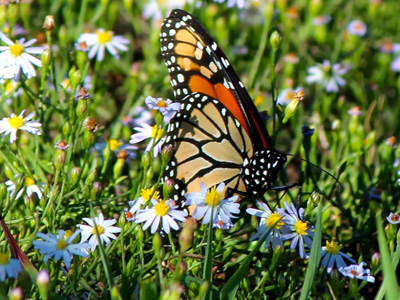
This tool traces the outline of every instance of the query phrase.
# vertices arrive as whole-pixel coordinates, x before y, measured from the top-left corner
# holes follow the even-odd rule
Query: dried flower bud
[[[48,31],[52,31],[54,29],[55,25],[55,21],[53,16],[51,15],[49,15],[45,17],[45,19],[44,23],[43,28]]]

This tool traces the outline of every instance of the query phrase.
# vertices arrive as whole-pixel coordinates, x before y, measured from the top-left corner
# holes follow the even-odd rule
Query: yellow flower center
[[[292,100],[293,99],[295,95],[294,91],[289,91],[288,93],[287,91],[286,98],[288,100]]]
[[[215,206],[219,205],[219,204],[221,200],[221,194],[220,192],[216,190],[216,186],[212,187],[208,193],[207,193],[205,201],[209,206]]]
[[[7,265],[9,261],[9,259],[10,259],[8,254],[4,253],[0,253],[0,265]]]
[[[167,105],[166,101],[162,100],[160,100],[157,102],[157,106],[160,107],[167,107]]]
[[[266,222],[267,226],[271,228],[271,227],[275,226],[275,229],[280,229],[284,224],[282,216],[279,213],[275,212],[277,213],[273,213],[267,218]]]
[[[150,189],[142,189],[141,195],[144,201],[146,202],[150,200],[152,198],[156,200],[160,199],[160,196],[158,191],[155,191],[154,193],[155,188],[153,187]]]
[[[31,186],[35,184],[35,182],[32,178],[28,177],[25,177],[25,179],[24,183],[25,187],[27,187]]]
[[[102,31],[98,31],[97,34],[98,43],[103,44],[105,44],[109,42],[113,36],[113,33],[109,31],[108,32]]]
[[[326,251],[331,254],[338,254],[342,247],[342,245],[338,244],[338,242],[334,240],[330,241],[332,242],[326,242]]]
[[[114,151],[116,151],[122,143],[120,143],[120,141],[116,139],[110,139],[108,142],[111,150]]]
[[[151,137],[158,140],[159,139],[162,137],[162,130],[158,125],[154,125],[152,128],[152,130]]]
[[[263,96],[260,94],[256,96],[254,102],[256,106],[258,106],[262,104],[264,100]]]
[[[155,209],[157,215],[162,217],[162,216],[166,215],[170,207],[163,201],[160,201],[159,203],[155,205],[154,209]]]
[[[16,57],[20,56],[23,51],[24,47],[23,45],[18,44],[18,42],[17,40],[15,44],[10,46],[10,51],[13,56]]]
[[[96,234],[96,229],[97,227],[97,231],[99,235],[103,234],[104,232],[104,230],[102,226],[98,225],[95,225],[97,226],[93,228],[92,232],[95,236]]]
[[[57,244],[57,249],[61,250],[65,250],[67,246],[67,244],[65,240],[66,239],[60,239]]]
[[[11,128],[16,129],[18,129],[23,126],[24,122],[24,119],[18,116],[15,116],[11,118],[8,118],[8,121],[11,127]]]
[[[307,231],[309,228],[309,224],[301,220],[299,220],[294,224],[294,228],[297,234],[303,235],[307,235]]]

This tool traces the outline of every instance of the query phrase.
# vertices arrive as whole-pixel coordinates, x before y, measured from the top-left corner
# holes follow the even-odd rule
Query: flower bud
[[[278,49],[282,41],[282,37],[280,33],[277,31],[275,31],[271,34],[270,39],[270,43],[273,49],[276,50]]]
[[[179,234],[179,241],[180,249],[181,253],[185,253],[192,245],[194,236],[194,233],[197,228],[197,224],[195,220],[193,218],[189,217],[188,217],[185,222],[183,226],[183,228]]]
[[[40,270],[38,274],[36,280],[39,290],[39,292],[41,296],[42,299],[48,299],[48,289],[50,281],[50,276],[47,270]]]
[[[45,49],[42,54],[41,57],[42,66],[43,72],[46,72],[50,64],[51,58],[51,53],[50,49]]]
[[[87,184],[91,184],[94,183],[94,182],[97,178],[98,174],[97,173],[97,168],[93,168],[95,169],[91,170],[87,178]]]
[[[113,169],[114,179],[116,179],[120,178],[121,175],[124,167],[125,165],[126,160],[129,155],[127,154],[126,150],[122,150],[118,153],[117,157],[117,161],[114,166]]]
[[[207,281],[203,281],[200,286],[199,289],[198,299],[203,298],[203,297],[208,291],[210,287],[210,283]]]
[[[78,68],[78,71],[74,66],[69,72],[69,76],[71,83],[73,93],[80,82],[81,78],[81,72]]]
[[[174,181],[172,179],[168,179],[163,185],[163,195],[164,199],[166,199],[171,198],[172,192],[174,189]]]
[[[64,166],[66,158],[66,152],[69,147],[69,146],[64,139],[55,145],[56,152],[54,160],[54,164],[56,168],[56,170],[59,170]]]
[[[172,145],[168,144],[164,146],[163,146],[161,155],[162,161],[165,165],[169,162],[174,152],[174,147]]]
[[[71,181],[72,185],[76,185],[78,182],[80,178],[81,174],[81,168],[79,167],[74,167],[73,169],[72,167],[71,174]]]
[[[67,120],[64,124],[62,128],[62,132],[65,139],[68,139],[71,133],[71,125],[69,121]]]
[[[147,168],[152,164],[153,158],[150,152],[145,152],[142,157],[142,164],[144,168]]]
[[[299,105],[302,101],[304,98],[304,91],[302,90],[299,91],[294,93],[294,97],[286,107],[285,112],[285,117],[284,115],[283,123],[286,123],[295,113]]]
[[[371,260],[371,264],[370,265],[372,273],[375,274],[378,268],[380,267],[381,263],[381,257],[379,252],[375,252],[372,256]]]
[[[23,298],[23,292],[21,288],[20,287],[17,287],[13,288],[10,292],[9,296],[9,300],[22,300]]]
[[[76,56],[76,62],[80,70],[84,70],[86,64],[88,60],[87,57],[87,53],[83,51],[77,51]]]
[[[90,199],[93,200],[97,200],[101,194],[102,188],[101,182],[97,181],[95,182],[94,182],[92,187],[90,191]]]
[[[155,251],[157,257],[158,255],[159,257],[160,250],[162,247],[162,239],[159,233],[157,231],[153,236],[153,247]]]
[[[44,23],[43,28],[48,31],[52,31],[54,29],[55,25],[55,21],[53,16],[51,15],[47,15],[45,18],[45,19]]]
[[[6,199],[7,191],[7,187],[4,183],[0,183],[0,201],[4,201],[5,197]]]
[[[96,140],[96,136],[94,133],[99,129],[99,125],[96,122],[94,118],[87,117],[85,120],[82,124],[83,127],[87,129],[84,132],[83,140],[85,148],[88,149],[91,147],[92,147]]]

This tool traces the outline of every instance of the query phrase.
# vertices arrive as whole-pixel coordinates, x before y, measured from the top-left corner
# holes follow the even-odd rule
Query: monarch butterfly
[[[160,35],[161,52],[171,77],[170,81],[176,101],[181,102],[181,109],[169,123],[165,143],[172,146],[174,150],[172,158],[166,167],[163,177],[164,181],[171,179],[178,182],[176,188],[181,191],[176,198],[183,196],[185,192],[199,192],[201,182],[205,183],[208,189],[224,181],[229,194],[262,196],[277,178],[277,174],[287,160],[286,155],[273,148],[271,139],[255,106],[244,86],[223,52],[201,24],[186,11],[175,9],[163,23]]]

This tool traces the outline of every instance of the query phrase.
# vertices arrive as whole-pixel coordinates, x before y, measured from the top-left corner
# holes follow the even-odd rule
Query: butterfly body
[[[160,36],[162,54],[171,77],[175,100],[181,103],[181,109],[171,121],[167,129],[167,137],[165,143],[174,147],[174,154],[164,173],[164,180],[172,179],[178,182],[177,186],[181,191],[180,197],[186,192],[199,191],[201,182],[205,182],[207,189],[224,181],[228,189],[228,193],[237,193],[243,195],[254,195],[261,196],[269,189],[286,160],[286,156],[273,148],[271,139],[252,100],[224,54],[200,23],[189,14],[181,10],[174,10],[164,22]]]

